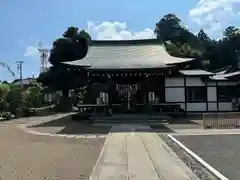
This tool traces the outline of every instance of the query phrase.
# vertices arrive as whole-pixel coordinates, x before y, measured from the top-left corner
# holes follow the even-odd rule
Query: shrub
[[[27,102],[28,102],[28,108],[38,108],[42,106],[42,86],[41,88],[40,84],[35,83],[33,84],[29,87],[28,88],[25,93],[25,97]]]
[[[13,114],[9,112],[3,112],[2,115],[3,118],[7,120],[9,120],[13,118],[14,118]]]
[[[12,86],[9,91],[6,97],[6,101],[8,102],[8,106],[7,111],[10,112],[18,117],[20,117],[25,113],[23,113],[28,107],[28,103],[26,99],[26,95],[24,91],[19,87],[21,86]]]

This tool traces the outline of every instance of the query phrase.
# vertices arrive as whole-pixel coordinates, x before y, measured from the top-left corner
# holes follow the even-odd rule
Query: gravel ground
[[[198,176],[200,180],[217,180],[219,179],[214,176],[206,169],[199,163],[193,158],[189,155],[181,148],[178,145],[165,135],[159,135],[164,141],[177,155],[194,173]]]
[[[12,126],[2,126],[0,129],[0,140],[1,144],[0,151],[0,180],[5,180],[77,180],[75,179],[86,180],[88,179],[99,155],[105,140],[104,138],[98,139],[72,139],[59,137],[37,136],[25,133],[17,128]]]
[[[199,136],[175,136],[177,139],[203,159],[212,166],[228,178],[232,180],[239,180],[240,174],[240,164],[239,166],[240,158],[240,143],[239,138],[240,140],[240,135],[203,135]]]

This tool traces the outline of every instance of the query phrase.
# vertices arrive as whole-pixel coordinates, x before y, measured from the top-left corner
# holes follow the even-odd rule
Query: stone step
[[[146,124],[151,123],[165,123],[169,121],[167,120],[96,120],[93,122],[98,123],[122,123],[127,124],[142,123],[148,123]]]
[[[136,120],[145,120],[143,121],[148,120],[148,121],[151,120],[158,120],[156,121],[163,120],[168,120],[173,119],[169,116],[157,115],[144,115],[138,114],[140,115],[136,114],[138,115],[121,115],[105,116],[92,116],[91,119],[96,120],[104,120],[104,121],[108,120],[112,121],[113,120],[115,121],[119,120],[123,121]]]

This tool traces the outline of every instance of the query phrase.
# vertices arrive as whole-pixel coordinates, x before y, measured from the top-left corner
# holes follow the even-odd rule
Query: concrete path
[[[151,128],[147,126],[131,125],[121,125],[117,126],[114,126],[106,141],[105,145],[97,163],[90,178],[90,180],[160,180],[198,180],[197,176],[190,171],[185,165],[169,147],[155,134],[150,132]]]

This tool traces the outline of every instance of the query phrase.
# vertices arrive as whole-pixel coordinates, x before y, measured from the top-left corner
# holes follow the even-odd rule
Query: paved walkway
[[[50,121],[51,117],[36,117],[36,119],[32,118],[18,119],[6,122],[0,122],[0,180],[77,180],[89,180],[93,167],[96,163],[105,140],[104,138],[96,139],[75,139],[46,136],[37,136],[25,132],[15,127],[21,124],[38,121]]]
[[[113,180],[111,179],[120,180],[187,180],[196,180],[198,179],[185,165],[158,136],[153,133],[150,133],[150,128],[147,126],[125,125],[120,125],[118,126],[114,126],[106,141],[106,143],[91,176],[90,180]]]

